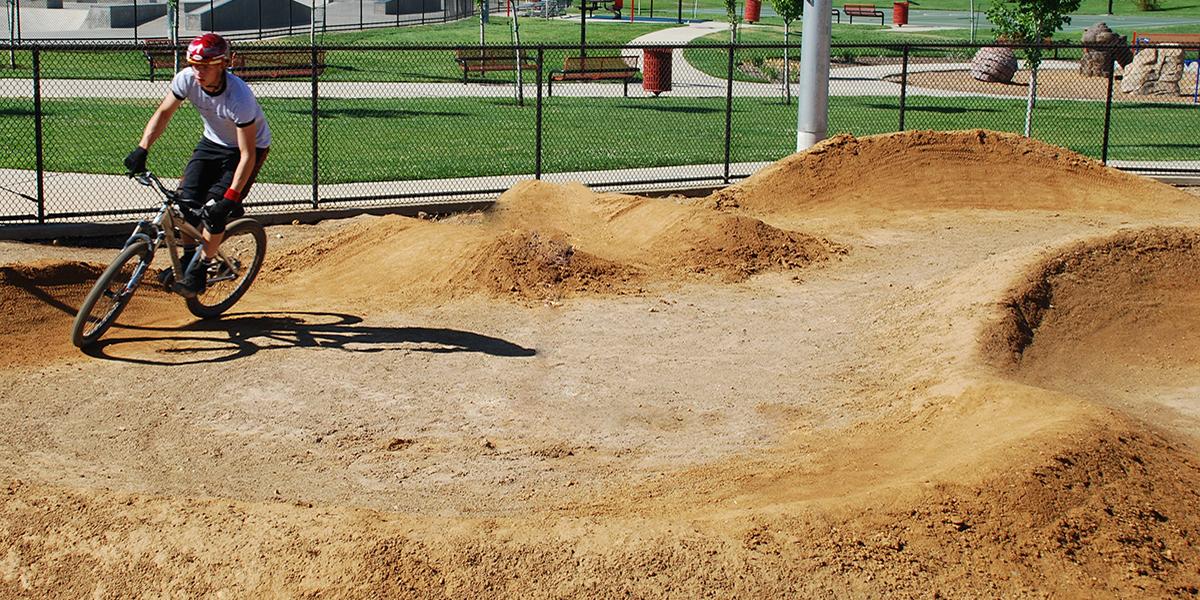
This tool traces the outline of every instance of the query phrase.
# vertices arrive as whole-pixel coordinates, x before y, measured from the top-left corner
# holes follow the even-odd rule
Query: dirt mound
[[[513,294],[519,298],[553,299],[561,296],[588,293],[617,293],[631,290],[630,283],[641,277],[634,269],[581,252],[561,237],[548,237],[537,232],[509,231],[478,250],[476,266],[470,273],[470,279],[480,284],[493,295]]]
[[[1177,212],[1181,203],[1195,204],[1187,195],[1167,185],[1124,173],[1068,150],[1014,134],[977,130],[952,132],[912,131],[857,138],[847,135],[837,136],[768,166],[742,182],[714,193],[705,203],[715,208],[739,208],[756,213],[766,213],[824,209],[869,211],[892,210],[981,209],[1151,211],[1169,208]]]
[[[1039,263],[1003,302],[1006,314],[985,337],[985,354],[996,364],[1030,383],[1127,403],[1151,401],[1162,410],[1160,424],[1169,425],[1181,420],[1200,423],[1200,408],[1194,404],[1194,383],[1200,376],[1200,251],[1200,230],[1185,228],[1154,228],[1121,232],[1108,237],[1080,242]]]
[[[600,256],[646,268],[653,272],[670,277],[690,273],[714,274],[727,281],[739,281],[759,272],[799,268],[826,259],[830,254],[846,252],[844,247],[810,235],[778,229],[755,219],[728,215],[665,200],[618,194],[595,194],[580,184],[559,185],[542,182],[525,182],[515,186],[500,198],[496,207],[496,222],[505,226],[546,227],[562,232],[570,240]]]
[[[699,275],[735,283],[759,272],[800,268],[846,251],[843,247],[803,233],[780,230],[757,220],[662,200],[615,194],[597,194],[578,184],[560,185],[542,182],[526,182],[513,187],[486,214],[435,221],[390,217],[360,221],[310,245],[294,248],[269,261],[263,281],[304,286],[310,297],[373,304],[427,303],[474,294],[506,296],[519,300],[547,300],[583,294],[629,293],[652,281],[674,281]]]
[[[70,343],[70,328],[81,303],[106,266],[76,261],[41,261],[33,263],[0,266],[0,336],[4,336],[9,347],[20,351],[6,353],[6,359],[18,364],[30,364],[76,351]],[[144,285],[138,292],[138,301],[131,304],[118,321],[116,329],[139,323],[161,316],[163,310],[162,302],[169,298],[168,294]]]
[[[392,596],[471,598],[483,596],[558,597],[842,596],[849,597],[1150,597],[1195,593],[1200,582],[1192,566],[1200,556],[1190,537],[1198,523],[1200,469],[1177,447],[1114,416],[1076,408],[1062,410],[1056,435],[1015,442],[1006,430],[969,449],[973,459],[984,450],[1006,456],[1002,464],[955,463],[953,478],[900,481],[882,460],[877,447],[898,443],[905,452],[929,444],[912,462],[954,460],[934,435],[978,436],[982,402],[968,402],[971,408],[927,411],[896,434],[930,428],[923,436],[855,435],[857,447],[831,438],[819,465],[800,464],[796,447],[669,477],[649,489],[616,485],[617,494],[535,515],[472,519],[414,516],[304,503],[171,498],[20,483],[0,485],[0,539],[19,540],[0,571],[0,595],[32,595],[52,589],[77,597],[99,588],[125,596],[155,593],[262,595],[318,593],[353,598]],[[846,480],[873,483],[847,495]]]

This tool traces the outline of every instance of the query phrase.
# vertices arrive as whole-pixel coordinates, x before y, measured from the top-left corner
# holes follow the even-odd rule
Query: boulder
[[[1104,48],[1085,48],[1080,64],[1080,73],[1085,76],[1092,77],[1107,77],[1112,74],[1114,61],[1123,67],[1131,63],[1133,56],[1126,37],[1114,33],[1104,22],[1100,22],[1085,30],[1081,41],[1086,45],[1108,46]]]
[[[1142,48],[1135,56],[1131,64],[1125,68],[1120,88],[1123,93],[1142,95],[1179,95],[1183,68],[1183,52],[1181,48],[1163,47]]]
[[[1011,83],[1018,66],[1016,57],[1012,49],[1005,47],[983,47],[978,50],[972,60],[971,76],[978,81],[992,82]]]

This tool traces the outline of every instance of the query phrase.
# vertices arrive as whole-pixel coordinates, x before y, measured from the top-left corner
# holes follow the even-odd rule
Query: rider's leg
[[[223,176],[222,157],[214,157],[212,152],[202,142],[194,152],[184,171],[178,190],[180,208],[186,220],[201,232],[201,240],[185,240],[184,256],[182,261],[183,275],[177,278],[176,291],[186,296],[192,296],[203,291],[206,281],[206,269],[201,260],[209,251],[208,233],[203,222],[203,204],[207,191]],[[198,246],[202,247],[204,251],[198,252]]]
[[[209,187],[207,195],[211,198],[221,198],[232,183],[240,157],[240,155],[227,157],[221,164],[221,177]],[[217,223],[219,232],[215,232],[207,226],[203,230],[204,257],[211,260],[217,256],[217,252],[224,238],[224,223]],[[247,197],[269,152],[269,148],[257,148],[255,164],[246,183],[241,190],[241,202]],[[241,210],[234,218],[242,216]]]

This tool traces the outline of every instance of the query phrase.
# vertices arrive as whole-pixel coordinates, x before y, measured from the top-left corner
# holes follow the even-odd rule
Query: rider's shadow
[[[225,362],[254,355],[262,350],[285,348],[328,348],[351,352],[376,352],[395,351],[440,353],[475,352],[502,357],[532,357],[537,351],[502,339],[466,331],[442,328],[365,326],[361,317],[339,313],[307,312],[256,313],[230,313],[217,320],[200,320],[180,328],[125,326],[118,325],[109,333],[115,337],[103,339],[84,350],[88,355],[98,358],[149,365],[182,365]],[[131,348],[136,352],[117,354],[121,348]]]

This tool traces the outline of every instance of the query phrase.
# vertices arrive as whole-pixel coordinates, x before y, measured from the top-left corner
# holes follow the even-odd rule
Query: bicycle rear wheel
[[[216,273],[209,273],[205,293],[187,300],[187,307],[195,316],[203,318],[214,318],[231,308],[247,291],[261,267],[266,252],[266,235],[262,226],[255,220],[246,217],[228,225],[219,251],[226,259],[219,264]]]
[[[75,346],[82,348],[95,342],[111,327],[128,303],[150,264],[152,257],[147,242],[137,241],[124,249],[103,273],[84,300],[74,321],[72,332],[72,341]]]

